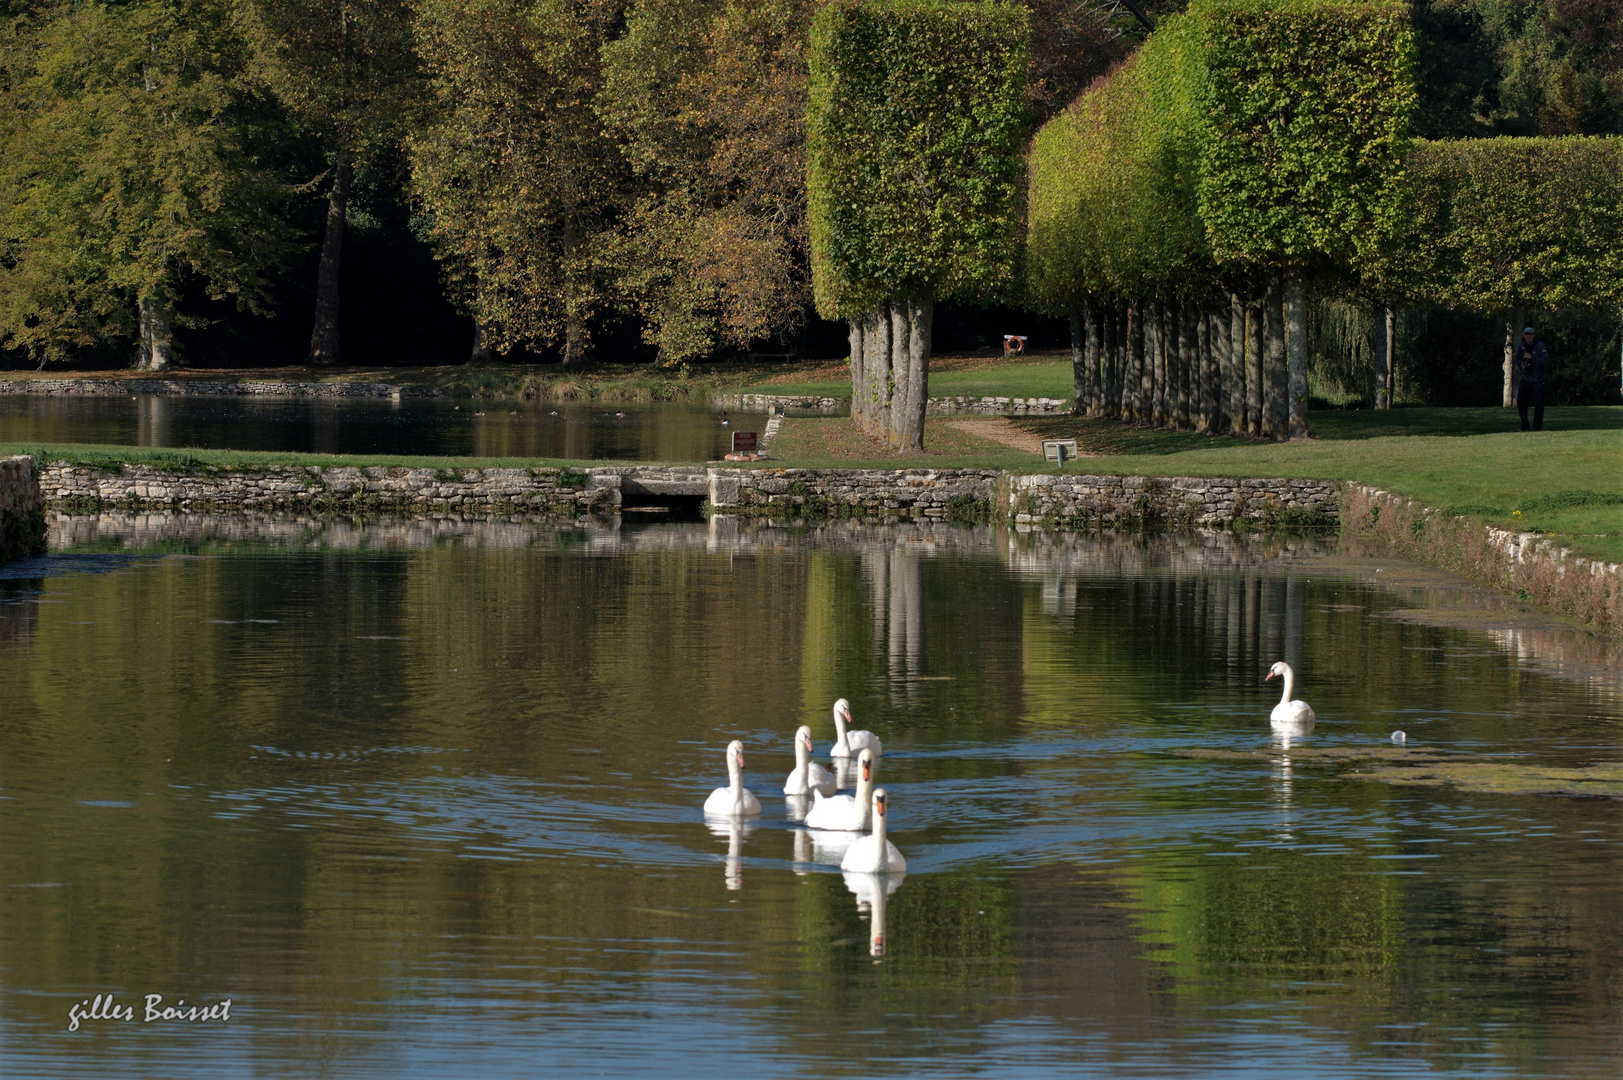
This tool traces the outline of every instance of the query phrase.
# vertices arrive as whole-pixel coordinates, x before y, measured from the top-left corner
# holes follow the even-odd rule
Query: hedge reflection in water
[[[836,525],[797,533],[730,522],[644,527],[101,516],[54,523],[55,556],[0,571],[0,772],[4,1057],[26,1073],[211,1074],[223,1059],[350,1075],[564,1070],[903,1073],[1148,1068],[1163,1075],[1242,1065],[1350,1075],[1386,1069],[1603,1071],[1616,1048],[1619,939],[1615,802],[1491,797],[1375,785],[1301,755],[1264,762],[1188,760],[1168,750],[1269,747],[1267,664],[1287,658],[1321,719],[1307,746],[1378,745],[1398,726],[1419,746],[1517,753],[1562,766],[1614,758],[1620,718],[1614,649],[1573,630],[1505,616],[1500,636],[1413,621],[1418,594],[1368,585],[1373,569],[1318,542],[1235,537],[1045,537],[978,528]],[[881,769],[910,873],[888,898],[823,866],[778,796],[800,722],[827,752],[830,702],[842,695],[887,744]],[[99,992],[234,999],[229,1026],[65,1033],[68,1005]],[[747,781],[768,806],[761,823],[710,833],[697,806],[726,775],[720,748],[736,736],[749,748]]]

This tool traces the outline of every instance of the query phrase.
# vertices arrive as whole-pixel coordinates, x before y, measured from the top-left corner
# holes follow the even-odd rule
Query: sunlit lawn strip
[[[1055,434],[1068,431],[1106,454],[1069,465],[1067,471],[1125,475],[1271,477],[1354,480],[1414,499],[1430,507],[1481,518],[1492,523],[1546,532],[1584,556],[1623,562],[1623,440],[1615,429],[1492,434],[1466,438],[1395,436],[1288,444],[1243,442],[1194,434],[1126,428],[1114,422],[1092,422],[1119,441],[1113,446],[1090,443],[1082,422],[1071,420],[1069,428],[1059,422],[1027,422],[1025,426]],[[926,445],[935,449],[920,458],[876,453],[874,445],[841,418],[806,418],[787,421],[773,449],[777,464],[810,467],[996,467],[1034,470],[1047,467],[1034,456],[955,431],[938,421],[928,427]]]

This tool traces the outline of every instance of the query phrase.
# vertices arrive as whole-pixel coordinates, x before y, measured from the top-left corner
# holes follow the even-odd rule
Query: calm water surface
[[[1615,651],[1579,632],[1490,614],[1468,629],[1431,618],[1470,590],[1431,594],[1385,562],[1386,578],[1322,545],[1245,539],[1028,538],[976,528],[838,527],[799,533],[708,525],[556,528],[519,522],[338,522],[151,517],[59,520],[51,556],[0,570],[0,1054],[6,1076],[978,1075],[1615,1075],[1623,1046],[1623,867],[1619,803],[1371,783],[1352,764],[1180,757],[1188,749],[1269,750],[1267,665],[1289,658],[1321,720],[1308,747],[1380,747],[1401,726],[1411,743],[1557,765],[1618,761],[1623,725]],[[839,695],[887,746],[880,772],[909,871],[888,897],[820,862],[833,855],[789,820],[781,790],[795,725],[809,723],[825,752]],[[101,992],[141,1011],[143,994],[234,1004],[229,1023],[67,1022],[71,1005]],[[722,747],[738,737],[766,812],[759,824],[712,831],[697,808],[725,776]]]
[[[670,461],[716,460],[729,450],[732,426],[761,430],[765,417],[737,414],[723,427],[724,415],[702,404],[602,402],[527,403],[406,398],[398,402],[374,399],[313,399],[146,395],[140,397],[0,395],[0,442],[81,443],[157,447],[362,454],[443,455]]]

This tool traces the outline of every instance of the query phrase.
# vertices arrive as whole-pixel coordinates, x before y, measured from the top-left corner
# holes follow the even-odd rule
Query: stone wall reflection
[[[482,515],[361,519],[312,515],[105,513],[82,515],[59,514],[48,521],[50,549],[164,548],[187,549],[256,545],[293,549],[424,550],[446,545],[520,549],[584,542],[590,554],[673,551],[746,554],[791,550],[860,552],[875,647],[900,699],[916,693],[908,683],[928,674],[922,577],[925,564],[946,555],[996,557],[1012,572],[1041,581],[1042,610],[1052,618],[1075,619],[1079,583],[1108,577],[1170,582],[1170,588],[1144,589],[1138,600],[1146,618],[1178,618],[1206,625],[1223,644],[1228,671],[1247,677],[1280,658],[1303,670],[1308,581],[1342,573],[1388,588],[1394,596],[1393,617],[1478,630],[1514,659],[1556,676],[1583,681],[1610,698],[1623,690],[1623,650],[1616,641],[1578,627],[1518,612],[1511,601],[1437,571],[1402,565],[1383,555],[1384,580],[1362,547],[1330,538],[1201,531],[1155,534],[1022,532],[925,520],[878,523],[845,519],[797,528],[716,514],[707,521],[628,525],[613,517],[585,516],[571,523],[538,517]]]

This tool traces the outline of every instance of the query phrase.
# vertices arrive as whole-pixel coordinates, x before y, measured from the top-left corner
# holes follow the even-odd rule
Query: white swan
[[[848,757],[856,755],[863,749],[871,749],[876,758],[882,756],[882,747],[880,741],[872,732],[864,730],[848,731],[847,726],[851,721],[850,705],[847,699],[841,698],[833,704],[833,717],[837,733],[837,737],[831,750],[831,757]]]
[[[795,740],[797,766],[787,777],[783,790],[786,796],[808,796],[815,790],[826,796],[833,795],[837,790],[835,777],[819,763],[810,760],[813,749],[811,728],[803,725],[796,731]]]
[[[1264,681],[1270,680],[1277,675],[1283,676],[1283,693],[1280,701],[1273,709],[1270,716],[1271,726],[1276,729],[1286,729],[1297,732],[1310,730],[1315,720],[1314,710],[1305,702],[1300,700],[1291,700],[1295,677],[1292,668],[1282,660],[1271,667]]]
[[[859,755],[859,772],[854,795],[822,796],[820,792],[814,792],[814,805],[804,818],[807,827],[820,830],[860,832],[868,830],[871,807],[870,799],[874,781],[874,753],[864,748]]]
[[[704,803],[703,811],[707,815],[722,817],[748,817],[759,816],[761,812],[760,803],[754,794],[742,786],[742,774],[744,766],[743,743],[735,739],[727,746],[727,758],[729,774],[729,786],[715,789]]]
[[[841,862],[842,871],[861,873],[900,873],[906,870],[906,858],[886,836],[886,816],[887,798],[884,788],[876,788],[872,796],[872,813],[873,831],[851,845]]]

